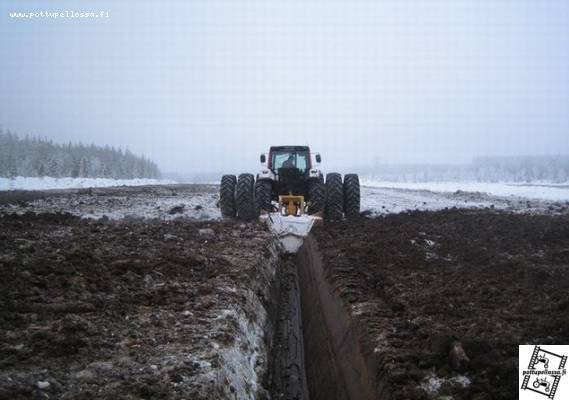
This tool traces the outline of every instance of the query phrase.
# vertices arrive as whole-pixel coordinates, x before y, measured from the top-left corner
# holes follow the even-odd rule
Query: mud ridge
[[[270,342],[273,329],[270,319],[273,296],[271,292],[281,260],[276,241],[257,224],[199,223],[184,221],[92,221],[60,214],[26,214],[0,217],[0,270],[4,279],[0,281],[0,399],[56,398],[67,399],[212,399],[267,399],[269,387],[264,380],[268,373]]]
[[[568,276],[569,233],[567,216],[533,216],[475,210],[447,210],[439,212],[418,212],[330,224],[315,228],[299,256],[302,265],[300,271],[314,275],[312,287],[319,289],[318,296],[303,287],[309,298],[303,298],[303,311],[310,320],[317,312],[308,310],[319,301],[333,363],[346,388],[348,398],[433,400],[443,398],[487,400],[517,398],[518,344],[564,344],[569,337],[567,289],[569,285]],[[307,373],[312,396],[318,367],[309,365],[320,352],[311,348],[319,329],[305,319]],[[348,390],[357,383],[362,388],[372,388],[355,398]],[[318,249],[310,247],[318,240]]]

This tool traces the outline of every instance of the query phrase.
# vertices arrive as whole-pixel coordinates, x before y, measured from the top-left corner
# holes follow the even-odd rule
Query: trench
[[[283,256],[276,280],[278,287],[274,292],[277,299],[273,316],[274,331],[270,365],[270,393],[272,399],[295,400],[341,400],[377,399],[378,388],[375,381],[377,369],[363,354],[358,343],[358,326],[344,308],[341,300],[326,277],[316,241],[310,234],[296,255]]]

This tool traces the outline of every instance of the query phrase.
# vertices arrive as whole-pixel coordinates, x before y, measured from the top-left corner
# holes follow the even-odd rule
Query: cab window
[[[291,152],[275,152],[272,157],[272,165],[273,169],[277,170],[281,168],[296,168],[304,172],[307,170],[307,153]],[[289,162],[289,158],[293,163]]]

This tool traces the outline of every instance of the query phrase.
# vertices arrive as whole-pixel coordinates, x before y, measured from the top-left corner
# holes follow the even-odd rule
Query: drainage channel
[[[279,286],[277,293],[278,300],[274,320],[275,327],[271,358],[271,398],[287,400],[338,400],[373,399],[377,397],[375,379],[377,368],[367,362],[359,347],[357,325],[353,324],[340,299],[335,293],[325,277],[321,259],[319,255],[316,241],[312,236],[308,236],[297,254],[283,257],[277,280]]]
[[[280,287],[278,291],[278,298],[272,354],[271,371],[271,399],[300,400],[309,398],[309,394],[305,366],[304,342],[302,324],[300,291],[298,269],[293,256],[287,255],[282,260],[278,274],[277,280]]]

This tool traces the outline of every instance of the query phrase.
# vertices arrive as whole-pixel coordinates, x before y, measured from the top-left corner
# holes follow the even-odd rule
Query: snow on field
[[[481,208],[490,207],[491,203],[482,199],[474,200],[468,200],[461,198],[453,198],[440,193],[436,193],[427,191],[414,191],[402,189],[378,188],[374,188],[365,186],[361,188],[361,207],[362,211],[367,211],[374,215],[394,213],[398,213],[411,210],[438,210],[455,207],[460,208],[466,207],[471,208]]]
[[[119,179],[97,178],[74,178],[68,177],[64,178],[42,177],[25,177],[19,176],[14,178],[0,178],[0,191],[13,190],[45,190],[54,189],[85,188],[109,187],[118,186],[139,186],[148,185],[171,184],[175,181],[154,179]]]
[[[427,190],[362,186],[361,191],[361,209],[372,215],[378,215],[415,210],[421,211],[432,210],[441,210],[447,208],[489,208],[518,213],[543,214],[553,214],[566,213],[569,209],[569,201],[557,201],[511,196],[497,196],[480,192],[454,191],[442,191],[438,192]]]
[[[217,206],[219,185],[176,184],[153,186],[125,186],[105,188],[69,189],[24,192],[0,191],[0,214],[22,214],[26,212],[45,213],[65,212],[84,218],[135,219],[139,218],[169,220],[180,218],[186,218],[194,220],[216,220],[221,218],[220,210]],[[368,215],[374,216],[416,210],[420,211],[450,208],[486,208],[518,213],[541,214],[565,214],[569,212],[569,200],[556,201],[514,196],[499,196],[476,191],[465,191],[466,187],[456,191],[451,185],[445,187],[440,184],[440,191],[362,186],[361,191],[361,210]],[[546,188],[563,192],[569,189],[559,188]],[[361,181],[365,186],[369,182]]]
[[[569,184],[562,185],[544,184],[524,184],[502,183],[468,182],[395,182],[379,181],[367,179],[362,179],[360,183],[364,186],[399,189],[422,190],[445,193],[461,191],[466,192],[477,192],[497,196],[511,196],[554,201],[564,201],[569,200]]]
[[[118,187],[108,188],[54,190],[49,192],[31,192],[34,196],[23,196],[20,201],[11,201],[0,205],[0,214],[22,214],[27,212],[42,213],[68,213],[84,218],[96,219],[105,218],[116,220],[125,218],[134,220],[139,218],[169,220],[180,218],[186,218],[194,220],[213,220],[221,217],[217,204],[218,198],[218,187],[210,185],[163,185],[159,186]],[[10,192],[4,192],[6,196]]]

